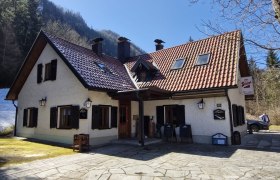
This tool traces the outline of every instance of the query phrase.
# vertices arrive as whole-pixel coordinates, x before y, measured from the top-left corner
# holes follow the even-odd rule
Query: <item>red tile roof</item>
[[[70,64],[74,68],[74,72],[84,80],[88,88],[96,89],[111,90],[130,90],[135,88],[125,68],[121,62],[114,58],[106,55],[98,56],[90,49],[85,48],[71,43],[62,39],[45,33],[47,37],[51,42],[58,50]],[[107,72],[101,69],[96,63],[100,63],[104,64],[109,71]]]
[[[151,81],[138,83],[140,88],[152,86],[156,86],[162,89],[174,92],[177,91],[183,91],[213,88],[231,87],[237,85],[239,50],[241,42],[241,31],[235,31],[233,32],[227,33],[220,35],[197,41],[188,43],[170,48],[161,50],[155,52],[134,57],[129,60],[126,64],[130,70],[133,67],[137,60],[142,59],[142,60],[156,63],[159,69],[159,75],[152,80]],[[196,65],[198,55],[207,53],[210,53],[210,59],[208,64],[204,65]],[[174,61],[179,58],[185,58],[186,60],[184,65],[181,69],[171,70],[171,67]]]

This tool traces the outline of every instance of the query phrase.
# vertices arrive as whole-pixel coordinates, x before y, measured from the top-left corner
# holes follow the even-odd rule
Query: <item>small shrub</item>
[[[12,135],[14,129],[14,125],[4,128],[1,132],[0,130],[0,136],[7,136]]]

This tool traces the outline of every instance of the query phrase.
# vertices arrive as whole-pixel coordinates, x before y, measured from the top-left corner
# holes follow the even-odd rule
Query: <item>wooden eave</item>
[[[155,87],[146,87],[148,88],[143,88],[139,89],[122,91],[114,92],[110,92],[106,93],[113,99],[118,100],[130,100],[135,101],[142,100],[146,101],[153,100],[158,100],[169,99],[171,96],[171,92]]]
[[[24,84],[30,73],[37,61],[42,52],[45,47],[47,43],[47,41],[45,37],[41,35],[44,32],[40,32],[32,46],[32,47],[25,59],[24,62],[21,67],[7,95],[6,96],[6,100],[16,100],[18,99],[18,95]]]

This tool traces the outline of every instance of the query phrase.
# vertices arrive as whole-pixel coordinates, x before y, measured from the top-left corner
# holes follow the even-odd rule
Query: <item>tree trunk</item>
[[[280,24],[280,0],[272,0],[272,5],[275,13],[275,17],[278,21]]]

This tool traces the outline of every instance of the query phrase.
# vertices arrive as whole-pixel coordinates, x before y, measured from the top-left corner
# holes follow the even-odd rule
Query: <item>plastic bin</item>
[[[212,144],[215,145],[228,145],[228,137],[225,135],[221,133],[218,133],[212,136]]]

